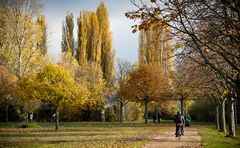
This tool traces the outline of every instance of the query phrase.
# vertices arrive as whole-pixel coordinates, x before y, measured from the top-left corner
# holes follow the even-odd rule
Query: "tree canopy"
[[[50,103],[54,105],[55,109],[59,110],[62,109],[63,104],[71,102],[72,103],[83,103],[85,98],[87,98],[88,94],[87,88],[83,87],[85,86],[78,85],[75,83],[73,75],[68,71],[62,67],[57,65],[51,64],[49,64],[40,71],[36,76],[36,81],[38,84],[38,90],[37,97],[42,100]]]
[[[126,86],[125,84],[124,91],[125,97],[136,101],[142,101],[145,97],[149,97],[149,101],[151,101],[161,99],[168,93],[171,93],[170,86],[168,80],[161,70],[161,68],[154,64],[141,64],[138,69],[135,70],[129,74],[129,81],[128,79]]]

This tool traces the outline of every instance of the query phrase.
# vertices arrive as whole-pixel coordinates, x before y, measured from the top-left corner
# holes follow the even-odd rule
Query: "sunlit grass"
[[[204,148],[239,148],[240,146],[240,130],[237,130],[236,134],[237,134],[236,138],[234,138],[226,137],[226,134],[219,132],[212,127],[206,127],[202,128],[199,128],[199,133],[202,137],[203,144]]]
[[[60,129],[57,131],[54,130],[54,123],[36,123],[40,128],[31,128],[25,129],[17,128],[22,124],[18,123],[8,123],[7,125],[4,123],[0,123],[0,147],[58,147],[122,147],[141,147],[162,132],[166,130],[169,126],[165,125],[153,124],[154,123],[145,124],[137,122],[135,123],[125,123],[121,124],[114,122],[106,123],[108,122],[62,122],[60,125]]]

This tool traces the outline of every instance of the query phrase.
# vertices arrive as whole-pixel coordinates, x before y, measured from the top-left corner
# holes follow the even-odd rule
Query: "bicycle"
[[[181,124],[177,124],[177,129],[178,129],[176,133],[176,135],[178,138],[179,141],[182,135],[181,126]]]

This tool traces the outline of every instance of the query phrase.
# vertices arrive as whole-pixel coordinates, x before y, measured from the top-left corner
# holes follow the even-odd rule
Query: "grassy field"
[[[159,124],[155,124],[151,121],[147,125],[142,122],[129,122],[120,124],[116,122],[60,122],[60,129],[57,131],[54,130],[54,123],[33,123],[37,125],[37,128],[19,128],[23,124],[19,122],[6,123],[0,122],[0,147],[58,147],[95,147],[99,148],[112,147],[141,147],[147,143],[155,137],[174,125],[172,120],[164,120]],[[232,138],[226,137],[226,134],[221,133],[215,130],[212,123],[204,123],[193,122],[198,129],[203,141],[203,146],[206,148],[235,148],[240,147],[240,130],[237,131],[237,138]]]
[[[202,137],[203,144],[204,148],[239,148],[240,146],[240,130],[237,130],[236,133],[237,134],[236,138],[232,138],[225,136],[227,135],[214,129],[214,127],[208,126],[205,127],[199,128],[199,133]]]
[[[170,125],[162,125],[150,123],[148,125],[139,122],[133,123],[124,123],[120,125],[119,123],[95,122],[60,122],[60,129],[57,131],[54,130],[54,123],[36,123],[38,126],[38,128],[29,128],[25,129],[19,128],[22,123],[0,123],[0,147],[140,147],[162,132],[166,130]]]

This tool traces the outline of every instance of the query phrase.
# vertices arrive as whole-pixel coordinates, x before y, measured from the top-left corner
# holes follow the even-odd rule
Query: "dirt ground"
[[[202,148],[201,143],[201,138],[197,131],[198,130],[194,127],[185,127],[184,132],[185,130],[183,137],[182,135],[180,140],[176,137],[175,136],[175,128],[173,127],[169,129],[169,130],[155,138],[149,143],[144,146],[143,148]]]

